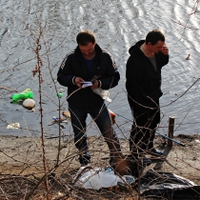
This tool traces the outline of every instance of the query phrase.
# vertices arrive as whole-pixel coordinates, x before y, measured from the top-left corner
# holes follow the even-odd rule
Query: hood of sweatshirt
[[[145,40],[141,40],[139,41],[129,49],[129,53],[130,55],[134,55],[138,57],[144,56],[143,52],[140,50],[140,46],[145,42]]]

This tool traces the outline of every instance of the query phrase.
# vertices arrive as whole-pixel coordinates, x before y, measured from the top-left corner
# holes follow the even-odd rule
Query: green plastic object
[[[57,93],[57,95],[60,99],[63,95],[62,93]]]
[[[34,95],[32,91],[26,91],[28,92],[16,93],[11,96],[12,101],[15,102],[22,100],[24,100],[30,98],[32,99]]]

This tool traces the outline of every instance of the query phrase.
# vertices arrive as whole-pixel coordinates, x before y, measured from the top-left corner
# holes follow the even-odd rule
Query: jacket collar
[[[96,57],[100,55],[102,52],[102,50],[98,44],[96,44],[95,49],[96,53]],[[75,50],[75,54],[80,58],[82,58],[82,51],[81,53],[80,49],[78,45]]]

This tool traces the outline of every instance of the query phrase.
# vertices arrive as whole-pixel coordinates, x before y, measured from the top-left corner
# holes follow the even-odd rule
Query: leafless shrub
[[[40,130],[28,126],[25,118],[24,122],[27,126],[18,129],[23,133],[27,133],[30,137],[16,137],[12,136],[8,137],[2,137],[2,143],[0,151],[1,156],[0,169],[0,199],[5,200],[38,199],[66,199],[70,200],[87,199],[130,199],[143,199],[140,195],[140,184],[134,184],[132,188],[126,187],[122,188],[118,187],[103,189],[99,191],[91,190],[75,187],[73,181],[76,173],[80,166],[77,160],[78,153],[74,146],[73,142],[72,131],[62,128],[63,123],[59,120],[51,126],[53,131],[57,130],[58,134],[48,135],[49,130],[44,123],[45,116],[50,113],[44,111],[44,106],[50,101],[54,103],[56,112],[58,110],[58,118],[63,117],[61,113],[64,109],[65,99],[62,103],[62,98],[57,97],[58,90],[53,72],[57,64],[51,65],[50,54],[58,49],[50,49],[51,39],[45,39],[45,25],[43,26],[36,15],[37,23],[37,28],[30,29],[31,36],[33,41],[32,50],[34,53],[31,58],[21,62],[16,63],[14,67],[3,69],[0,73],[2,77],[10,71],[14,72],[18,72],[20,67],[29,65],[33,74],[27,74],[21,82],[21,85],[10,85],[0,86],[1,91],[0,98],[4,99],[13,92],[20,92],[21,86],[25,87],[27,82],[31,79],[34,79],[33,83],[38,87],[38,94],[35,95],[38,97],[39,107],[35,114],[36,118],[39,117]],[[193,180],[200,185],[199,172],[199,167],[195,164],[199,162],[199,136],[195,135],[191,138],[177,137],[181,142],[186,143],[186,147],[176,146],[170,149],[166,146],[166,140],[159,136],[156,139],[156,145],[169,154],[165,161],[160,160],[156,162],[154,168],[172,172]],[[89,138],[89,146],[92,158],[91,168],[98,166],[106,169],[109,165],[109,151],[100,135],[92,120],[88,124],[87,129],[98,133],[94,136]],[[130,154],[128,141],[129,131],[126,127],[131,127],[132,119],[130,119],[120,113],[116,113],[116,122],[113,126],[116,132],[123,136],[120,140],[124,156]],[[199,82],[199,78],[196,78],[193,84],[182,94],[168,104],[162,107],[172,106]],[[190,29],[196,31],[200,28],[188,26],[188,21],[185,25],[182,22],[173,20],[176,24],[184,27],[184,31],[180,37],[183,35],[185,30]],[[194,9],[189,16],[195,15],[200,1],[195,1]],[[47,77],[43,69],[48,68],[48,74],[51,80],[51,84],[47,83]],[[5,127],[10,123],[4,119],[0,113],[0,119]],[[158,127],[167,133],[168,124]],[[52,96],[48,96],[45,90],[51,87]],[[175,126],[175,130],[182,126],[185,118],[182,119],[184,120]],[[126,97],[126,91],[119,91],[125,95]],[[40,137],[32,137],[34,133]],[[142,174],[140,174],[138,180],[139,183]],[[30,12],[30,0],[28,12]],[[117,99],[117,93],[113,100]],[[67,136],[63,133],[68,131]],[[143,173],[149,168],[147,166]],[[58,44],[58,48],[63,44]],[[166,113],[162,113],[163,118]],[[174,152],[170,156],[170,151]],[[179,153],[184,151],[184,154]],[[133,190],[137,187],[138,190]],[[53,129],[54,126],[58,127]],[[69,126],[69,120],[67,126]]]

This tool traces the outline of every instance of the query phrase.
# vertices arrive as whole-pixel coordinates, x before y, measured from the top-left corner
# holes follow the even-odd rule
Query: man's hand
[[[82,83],[86,81],[80,77],[76,77],[74,83],[75,81],[75,83],[78,87],[82,87]]]
[[[96,80],[92,83],[94,84],[90,87],[93,89],[95,89],[99,87],[99,83],[98,80]]]
[[[169,52],[167,45],[166,47],[166,43],[161,50],[161,51],[164,55],[168,55],[168,50]]]

